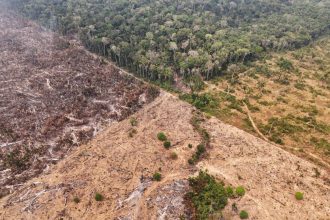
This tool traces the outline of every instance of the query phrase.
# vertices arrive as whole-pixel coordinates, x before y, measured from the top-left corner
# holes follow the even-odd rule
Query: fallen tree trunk
[[[245,107],[246,112],[248,116],[250,122],[252,126],[255,131],[263,140],[268,141],[268,139],[260,132],[258,128],[255,124],[251,116],[250,110],[249,109],[246,103],[244,101],[243,103]]]

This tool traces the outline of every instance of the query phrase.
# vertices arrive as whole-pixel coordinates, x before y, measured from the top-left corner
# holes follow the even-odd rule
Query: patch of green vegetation
[[[296,82],[294,85],[294,87],[300,90],[304,90],[306,86],[304,83],[299,81],[300,82]]]
[[[243,210],[239,213],[240,219],[248,219],[249,217],[248,212],[244,210]]]
[[[159,132],[157,135],[158,140],[162,141],[166,141],[167,140],[167,136],[162,132]]]
[[[298,106],[302,109],[302,112],[309,113],[307,114],[311,117],[317,116],[319,112],[316,106],[315,105],[311,105],[305,106],[307,105],[300,105],[302,106]]]
[[[278,60],[277,64],[281,69],[286,71],[293,70],[293,65],[291,61],[282,57]]]
[[[257,102],[261,105],[267,106],[271,106],[275,104],[272,102],[270,102],[262,100],[263,101],[259,101]]]
[[[312,129],[324,134],[329,134],[330,132],[330,125],[320,122],[317,121],[314,115],[314,113],[309,113],[309,116],[299,117],[300,116],[294,117],[293,117],[296,122],[302,124],[300,125],[305,127],[305,129]]]
[[[220,91],[219,95],[223,101],[229,102],[228,108],[238,110],[236,111],[243,112],[242,105],[243,107],[243,102],[239,100],[238,101],[234,95],[233,95],[221,92]]]
[[[229,197],[233,197],[234,195],[234,191],[233,187],[229,186],[228,186],[225,188],[227,196]]]
[[[202,128],[201,124],[204,119],[201,113],[199,112],[197,113],[196,113],[190,121],[195,130],[198,132],[202,139],[202,141],[199,145],[198,144],[195,152],[192,156],[188,161],[188,163],[192,165],[197,163],[198,161],[206,151],[206,149],[209,145],[210,141],[210,136],[206,129]]]
[[[284,141],[283,140],[280,136],[279,134],[272,134],[269,138],[269,140],[275,143],[280,145],[284,145]]]
[[[268,124],[265,125],[261,124],[260,127],[260,131],[264,134],[268,136],[270,140],[278,144],[284,144],[283,140],[282,138],[286,135],[290,135],[295,134],[295,133],[304,131],[304,127],[298,124],[294,116],[290,115],[287,116],[282,118],[273,117],[268,120]]]
[[[103,201],[104,199],[103,195],[99,193],[96,193],[95,196],[95,200],[98,201]]]
[[[255,73],[259,74],[264,75],[269,78],[270,77],[272,76],[272,72],[271,71],[266,64],[264,65],[257,65],[255,68]]]
[[[295,198],[298,200],[303,200],[303,193],[301,192],[296,192],[295,194]]]
[[[169,141],[165,141],[163,144],[163,146],[167,149],[169,149],[171,146],[171,142]]]
[[[297,130],[301,130],[301,128],[297,127],[293,124],[286,118],[281,118],[273,117],[269,119],[268,123],[273,125],[273,130],[275,130],[275,129],[280,133],[292,134],[293,133],[297,131]]]
[[[180,95],[180,99],[181,99],[188,102],[193,105],[198,109],[202,110],[206,110],[208,109],[216,106],[216,99],[208,93],[205,93],[200,95],[196,94],[184,94]]]
[[[161,173],[157,172],[153,174],[153,180],[156,181],[161,181],[162,177]]]
[[[192,94],[193,93],[198,92],[204,89],[205,88],[205,84],[202,78],[198,75],[191,75],[193,76],[188,76],[184,78],[184,82],[190,89]]]
[[[235,191],[235,194],[240,197],[244,196],[245,194],[245,188],[242,186],[238,186]]]
[[[201,157],[206,151],[206,149],[204,145],[203,144],[199,144],[198,146],[197,144],[197,149],[195,153],[193,155],[188,161],[188,163],[192,165],[197,163]]]
[[[191,203],[195,210],[196,219],[201,220],[206,220],[210,215],[218,212],[222,210],[227,204],[228,196],[223,183],[218,183],[214,177],[203,171],[200,171],[198,176],[196,177],[189,178],[189,184],[192,190],[186,195],[187,200]]]
[[[210,140],[210,136],[206,129],[202,128],[199,132],[202,138],[204,144],[207,145],[209,144]]]
[[[223,92],[218,92],[220,93],[214,93],[192,94],[182,94],[178,97],[183,100],[193,105],[198,109],[208,114],[222,119],[226,119],[229,116],[233,114],[230,110],[235,109],[240,112],[243,112],[242,108],[243,104],[242,101],[236,99],[236,97],[231,94]]]
[[[327,140],[323,138],[319,139],[315,137],[312,137],[310,140],[312,144],[313,144],[318,148],[320,148],[324,150],[327,155],[330,155],[330,144]]]
[[[315,88],[311,86],[310,85],[309,90],[312,94],[314,99],[315,98],[319,96],[323,96],[326,97],[326,94],[322,91]],[[328,90],[330,87],[330,86],[328,86]]]
[[[251,104],[249,100],[250,99],[245,98],[247,99],[242,100],[248,107],[251,112],[256,112],[260,111],[260,108]]]

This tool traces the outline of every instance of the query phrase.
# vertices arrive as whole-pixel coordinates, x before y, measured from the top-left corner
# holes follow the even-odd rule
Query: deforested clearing
[[[49,217],[53,218],[94,219],[159,219],[163,218],[174,219],[184,216],[189,219],[189,213],[185,208],[184,196],[188,189],[188,177],[199,171],[187,162],[194,153],[194,148],[189,148],[188,144],[197,145],[202,140],[190,122],[196,111],[188,104],[163,91],[159,97],[133,115],[139,121],[134,138],[128,138],[128,134],[132,126],[129,119],[116,123],[98,135],[89,143],[78,148],[46,174],[27,182],[22,189],[2,199],[1,204],[5,208],[0,211],[0,215],[5,219],[16,219],[20,217],[27,219],[37,216],[41,219]],[[330,214],[329,199],[330,188],[329,183],[329,172],[291,154],[275,146],[234,127],[223,123],[215,118],[205,119],[203,125],[211,134],[209,153],[196,167],[207,171],[228,185],[245,187],[245,195],[241,198],[229,199],[228,204],[222,212],[226,219],[239,219],[238,214],[233,205],[239,209],[248,211],[251,219],[328,219]],[[171,160],[171,151],[164,148],[156,136],[162,130],[173,143],[172,149],[177,153],[179,159]],[[297,191],[304,191],[304,199],[299,201],[294,197]],[[104,196],[104,200],[100,203],[94,200],[96,191]],[[152,181],[155,172],[161,173],[161,181]],[[79,204],[72,201],[77,195],[80,199]],[[320,174],[316,176],[316,168]]]
[[[76,40],[64,38],[44,29],[36,24],[14,14],[5,12],[1,8],[0,13],[0,150],[0,191],[6,194],[8,190],[4,186],[14,186],[48,169],[48,165],[54,163],[64,157],[72,148],[88,141],[106,126],[112,123],[123,119],[140,108],[145,102],[149,102],[157,95],[157,91],[144,83],[122,72],[118,69],[99,58],[87,52]]]
[[[325,152],[328,147],[327,87],[328,73],[326,69],[328,63],[323,63],[321,71],[312,76],[320,76],[320,92],[314,91],[310,85],[311,93],[318,92],[322,99],[319,108],[307,107],[308,120],[299,120],[303,125],[300,137],[312,134],[315,145],[322,145],[317,152],[318,161],[307,160],[305,155],[295,154],[281,145],[280,140],[287,141],[284,134],[294,138],[289,131],[298,126],[291,126],[281,120],[271,120],[269,125],[261,126],[258,116],[269,108],[259,106],[260,114],[256,114],[258,104],[238,95],[249,88],[240,82],[234,83],[246,74],[234,74],[240,66],[249,65],[253,69],[257,67],[245,62],[246,56],[240,61],[240,49],[236,55],[227,50],[231,62],[244,62],[205,69],[196,50],[187,51],[181,47],[182,57],[174,56],[178,46],[187,42],[186,48],[202,45],[205,30],[199,26],[185,29],[178,40],[174,33],[170,40],[177,40],[179,44],[170,43],[171,49],[167,51],[156,46],[159,42],[168,40],[148,32],[146,36],[150,43],[137,43],[132,34],[121,37],[130,41],[132,51],[141,45],[148,53],[140,50],[135,54],[121,53],[126,44],[109,48],[111,39],[101,37],[98,27],[116,17],[118,22],[108,26],[110,35],[122,35],[127,31],[138,31],[144,38],[143,27],[139,26],[130,29],[119,27],[118,16],[114,14],[107,18],[97,17],[98,25],[88,25],[96,12],[91,10],[80,10],[93,8],[92,1],[77,1],[77,7],[73,7],[75,1],[30,1],[12,0],[18,6],[23,6],[23,13],[34,12],[34,19],[40,22],[54,16],[45,9],[58,10],[59,27],[67,31],[63,37],[13,11],[0,10],[0,219],[112,219],[116,220],[173,219],[261,219],[306,219],[325,220],[330,219],[330,173]],[[214,1],[201,1],[176,1],[176,7],[169,8],[170,12],[177,11],[184,14],[193,13],[191,23],[209,24],[208,20],[198,18],[225,10],[229,18],[220,22],[212,29],[232,26],[233,30],[242,24],[236,15],[244,5],[252,6],[250,15],[265,19],[258,23],[261,27],[269,22],[268,18],[254,13],[258,8],[254,6],[253,1],[223,1],[222,5]],[[127,3],[137,19],[141,15],[155,19],[171,19],[172,15],[164,16],[171,1],[159,1],[162,7],[150,6],[152,1],[108,1],[110,9],[105,6],[102,11],[116,11],[118,6],[127,17],[129,8],[121,7]],[[292,45],[303,46],[313,39],[304,39],[309,34],[316,35],[326,33],[328,10],[320,2],[314,10],[322,8],[323,17],[313,17],[308,20],[314,25],[319,21],[319,29],[303,31],[310,26],[300,28],[298,36],[292,35],[289,28],[281,30],[283,35],[270,41],[281,47],[286,33],[293,38]],[[307,10],[295,1],[272,1],[260,0],[261,6],[274,9],[277,19],[293,5],[295,10],[293,14],[301,18]],[[301,59],[297,64],[290,62],[287,52],[283,51],[283,56],[278,52],[263,66],[275,66],[276,73],[306,63]],[[79,21],[78,13],[91,20],[85,23],[74,23],[70,30],[67,20]],[[168,69],[174,70],[172,59],[180,60],[182,70],[173,75]],[[273,79],[277,87],[285,87],[274,78],[263,78],[257,86],[271,90],[263,81]],[[221,78],[222,73],[226,74],[226,80],[203,82],[216,73]],[[239,124],[245,119],[248,126],[244,131],[233,126],[233,119]],[[171,32],[175,30],[174,22],[166,22],[162,30]],[[131,75],[127,69],[136,67],[136,75],[152,81],[146,82]],[[172,20],[185,27],[184,18],[173,14]],[[74,30],[87,37],[84,47]],[[301,81],[295,81],[298,90],[309,84]],[[289,105],[288,113],[305,106]],[[258,105],[270,106],[270,100],[259,100]],[[122,68],[117,67],[109,61],[111,55]],[[300,2],[312,8],[314,0]],[[220,44],[216,44],[213,55],[221,51]],[[311,147],[305,147],[306,154],[314,155]],[[237,41],[224,41],[227,48]],[[152,83],[162,86],[173,93],[155,87]],[[205,38],[211,43],[214,38],[206,33]],[[327,53],[322,51],[319,55],[326,61]],[[246,29],[238,29],[241,34],[251,33]],[[307,67],[302,76],[311,76]],[[262,29],[256,28],[252,36],[256,36]],[[71,10],[62,10],[68,2]],[[246,22],[253,22],[257,20],[246,17]],[[135,20],[126,18],[132,27]],[[217,32],[216,39],[226,32]],[[157,52],[172,56],[160,57]],[[250,38],[240,42],[244,44],[250,42]],[[134,63],[132,57],[144,63]],[[302,50],[303,59],[309,59]],[[299,80],[293,74],[290,80]],[[276,134],[281,139],[270,138]],[[255,43],[248,44],[255,50]],[[124,17],[119,19],[125,26]],[[272,13],[266,9],[265,16]],[[89,51],[101,53],[102,57]],[[252,78],[260,75],[246,75]],[[117,25],[119,30],[112,30]],[[322,132],[316,131],[319,126]]]

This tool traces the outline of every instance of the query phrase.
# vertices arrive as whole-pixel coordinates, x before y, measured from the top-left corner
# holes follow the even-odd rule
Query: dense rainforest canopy
[[[171,83],[177,77],[202,76],[205,80],[221,74],[228,64],[238,62],[245,62],[257,57],[265,50],[280,50],[297,48],[305,45],[330,30],[330,1],[326,0],[167,0],[26,0],[11,0],[12,5],[31,18],[39,21],[44,25],[65,34],[78,34],[86,47],[93,51],[109,57],[119,65],[126,67],[143,77],[157,81]]]

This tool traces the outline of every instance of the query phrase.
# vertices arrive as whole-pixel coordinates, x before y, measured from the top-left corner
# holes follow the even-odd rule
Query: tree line
[[[328,32],[330,28],[330,2],[326,0],[190,0],[28,0],[11,0],[11,5],[28,17],[37,20],[46,26],[63,34],[77,34],[85,46],[90,50],[110,58],[120,66],[128,68],[140,76],[155,81],[172,83],[176,77],[188,78],[192,76],[200,76],[206,80],[222,74],[229,64],[233,63],[250,61],[266,51],[271,50],[281,50],[298,48],[306,45],[323,34]]]

